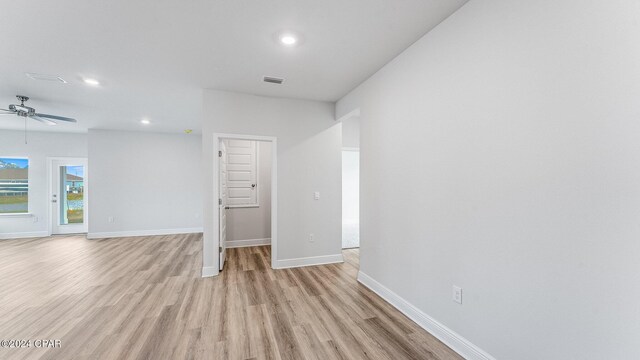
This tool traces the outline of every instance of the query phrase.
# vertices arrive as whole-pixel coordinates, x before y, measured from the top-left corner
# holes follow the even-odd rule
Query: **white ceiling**
[[[190,128],[199,131],[202,89],[214,88],[262,95],[330,101],[335,101],[359,84],[445,18],[464,4],[467,0],[109,0],[64,0],[48,1],[2,1],[3,20],[0,24],[0,109],[16,102],[14,95],[21,94],[32,97],[28,104],[40,112],[78,118],[78,123],[48,127],[32,121],[28,124],[32,130],[85,131],[90,128],[164,131],[172,132]],[[303,36],[303,43],[293,48],[282,47],[273,36],[284,30],[293,31]],[[25,76],[25,72],[59,75],[70,83],[62,84],[31,80]],[[19,117],[0,116],[0,128],[22,128],[24,124]],[[262,83],[263,75],[287,78],[284,86]],[[98,87],[90,87],[82,83],[82,77],[97,78],[102,84]],[[145,128],[138,121],[145,116],[153,123]]]

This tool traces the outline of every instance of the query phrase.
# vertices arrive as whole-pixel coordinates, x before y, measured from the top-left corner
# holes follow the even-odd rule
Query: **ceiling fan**
[[[19,105],[10,104],[8,110],[4,109],[0,109],[0,115],[16,115],[21,117],[34,119],[47,125],[57,125],[56,121],[60,121],[76,123],[77,121],[74,119],[55,115],[51,115],[39,113],[36,113],[34,108],[29,107],[24,105],[25,101],[29,101],[29,97],[17,95],[17,99],[22,103]]]

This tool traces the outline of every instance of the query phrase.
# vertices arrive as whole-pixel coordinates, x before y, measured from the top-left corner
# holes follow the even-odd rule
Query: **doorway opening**
[[[276,199],[275,195],[276,183],[275,163],[276,155],[275,138],[266,137],[221,135],[216,139],[218,163],[216,171],[218,204],[216,216],[218,232],[219,272],[226,268],[240,270],[244,267],[257,268],[273,266],[276,246],[275,230],[276,224]]]
[[[360,154],[358,148],[343,148],[342,155],[342,248],[347,249],[360,248],[359,222],[359,158]]]
[[[360,177],[360,118],[359,113],[342,120],[342,249],[358,249],[360,246],[360,212],[359,199]]]
[[[360,211],[359,200],[360,178],[360,116],[358,111],[347,118],[342,120],[342,248],[342,252],[345,262],[350,264],[356,268],[359,268],[360,251]]]
[[[88,200],[89,195],[88,162],[86,158],[49,158],[48,168],[50,209],[49,214],[49,233],[53,235],[58,234],[65,234],[88,233]]]

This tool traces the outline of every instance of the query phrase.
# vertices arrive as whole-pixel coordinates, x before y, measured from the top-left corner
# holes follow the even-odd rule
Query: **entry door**
[[[50,177],[51,181],[51,228],[52,234],[86,233],[88,229],[87,220],[88,181],[87,172],[87,159],[65,159],[63,160],[52,160]]]
[[[222,270],[224,266],[226,253],[226,212],[228,195],[227,188],[227,180],[228,176],[227,171],[227,160],[226,147],[224,142],[220,140],[219,165],[220,172],[219,173],[219,257],[220,255],[219,266],[220,270]]]

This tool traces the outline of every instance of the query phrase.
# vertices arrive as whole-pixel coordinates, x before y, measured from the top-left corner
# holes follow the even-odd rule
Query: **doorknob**
[[[251,184],[252,188],[255,188],[256,186],[256,184]]]

